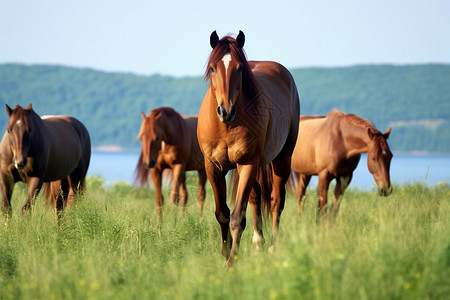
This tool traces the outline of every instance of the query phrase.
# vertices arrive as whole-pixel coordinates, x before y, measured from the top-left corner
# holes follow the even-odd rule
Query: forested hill
[[[76,117],[84,123],[90,132],[94,147],[110,145],[116,145],[126,149],[137,149],[141,145],[135,140],[141,123],[140,113],[161,106],[170,106],[184,114],[197,114],[208,84],[200,77],[177,78],[157,75],[145,76],[123,73],[110,73],[88,69],[42,65],[0,64],[0,102],[12,106],[19,104],[25,106],[32,102],[35,111],[40,115],[53,114],[68,114]],[[326,114],[334,108],[370,119],[381,132],[393,127],[389,141],[393,151],[417,151],[450,152],[450,65],[431,64],[402,66],[386,65],[367,65],[337,68],[304,68],[291,70],[300,92],[301,114]],[[0,114],[0,131],[4,132],[8,118],[5,109]]]

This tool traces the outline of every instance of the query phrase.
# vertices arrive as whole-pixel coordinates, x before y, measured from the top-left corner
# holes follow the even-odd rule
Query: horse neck
[[[171,119],[167,116],[163,116],[160,120],[160,128],[162,132],[162,140],[166,143],[170,145],[174,145],[179,144],[183,137],[183,129],[182,120],[183,120],[180,116],[176,115],[174,115]]]
[[[35,152],[39,152],[41,150],[43,142],[47,138],[45,133],[44,130],[44,123],[42,119],[36,114],[33,112],[29,117],[29,123],[32,129],[31,132],[31,140],[32,140],[30,149],[29,154],[33,155]]]
[[[352,157],[359,154],[363,153],[367,153],[369,144],[370,143],[370,139],[367,132],[368,128],[363,126],[351,125],[343,125],[348,128],[342,128],[342,132],[343,136],[348,152],[348,157]]]

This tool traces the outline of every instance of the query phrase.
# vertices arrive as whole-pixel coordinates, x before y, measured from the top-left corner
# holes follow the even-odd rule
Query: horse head
[[[10,147],[13,154],[13,158],[12,161],[17,169],[23,169],[27,163],[27,159],[28,153],[31,147],[31,129],[30,123],[29,116],[32,111],[32,106],[31,104],[25,109],[18,104],[13,110],[6,104],[6,109],[9,116],[9,120],[7,124],[7,135]]]
[[[391,131],[391,127],[383,134],[376,130],[372,128],[368,128],[368,133],[370,140],[370,142],[368,146],[367,159],[368,168],[377,183],[378,189],[380,196],[388,196],[392,193],[392,188],[390,180],[390,166],[391,160],[393,156],[386,141]]]
[[[138,137],[141,141],[142,147],[142,162],[147,168],[151,168],[155,166],[159,152],[162,148],[163,140],[163,131],[160,124],[161,115],[161,111],[152,110],[147,117],[143,112],[141,115],[143,121],[141,127]]]
[[[217,102],[217,114],[221,122],[229,124],[234,120],[237,111],[236,102],[243,88],[243,84],[247,77],[253,76],[247,62],[243,48],[245,41],[245,35],[241,30],[235,39],[227,35],[220,40],[215,30],[210,37],[210,44],[213,49],[209,59],[205,77],[210,80],[210,90]]]

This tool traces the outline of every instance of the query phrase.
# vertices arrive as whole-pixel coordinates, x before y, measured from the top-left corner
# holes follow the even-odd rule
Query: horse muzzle
[[[221,105],[217,107],[217,114],[219,117],[220,121],[227,124],[232,122],[236,114],[236,106],[234,105],[232,105],[230,110],[228,111],[222,106],[224,105]]]
[[[392,186],[382,185],[379,189],[379,195],[383,197],[388,196],[391,194],[393,189]]]
[[[13,163],[16,169],[20,170],[24,169],[25,166],[27,162],[27,159],[25,158],[20,159],[22,160],[18,160],[15,156],[13,159]]]

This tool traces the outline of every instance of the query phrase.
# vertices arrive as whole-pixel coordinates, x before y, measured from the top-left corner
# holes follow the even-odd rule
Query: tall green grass
[[[121,182],[106,190],[99,178],[90,178],[87,193],[77,199],[77,204],[65,212],[59,225],[41,197],[37,199],[30,214],[20,218],[20,210],[26,196],[22,185],[16,188],[13,203],[13,216],[10,220],[1,219],[0,232],[0,299],[227,299],[374,299],[448,299],[450,292],[450,192],[448,183],[431,186],[420,184],[395,186],[391,197],[381,198],[373,191],[350,190],[345,194],[338,217],[334,222],[316,222],[317,195],[313,189],[307,192],[303,218],[298,218],[295,197],[289,194],[281,221],[280,235],[274,253],[268,254],[266,244],[263,251],[257,253],[252,244],[252,216],[249,208],[247,227],[243,235],[238,259],[231,269],[225,271],[225,260],[220,253],[220,229],[215,219],[212,193],[209,189],[203,215],[198,212],[195,185],[191,186],[187,211],[183,214],[166,200],[162,224],[158,223],[152,190],[144,188],[137,189]],[[267,241],[271,234],[270,222],[264,222],[264,233]]]

